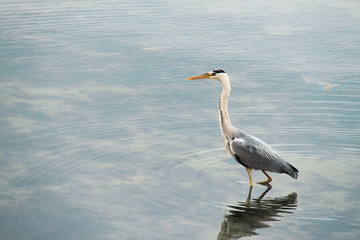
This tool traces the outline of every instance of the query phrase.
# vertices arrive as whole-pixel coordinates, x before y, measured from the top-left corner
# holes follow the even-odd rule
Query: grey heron
[[[231,124],[228,112],[228,101],[231,89],[229,76],[221,69],[217,69],[203,74],[187,78],[187,80],[206,79],[218,80],[222,85],[222,92],[219,100],[219,104],[218,108],[219,112],[219,124],[226,149],[236,161],[246,168],[249,178],[251,187],[253,186],[251,173],[253,168],[255,170],[261,170],[266,175],[267,180],[256,183],[263,184],[268,184],[273,180],[266,171],[280,173],[285,173],[294,178],[297,179],[298,175],[298,170],[293,166],[281,158],[279,154],[263,141],[249,134],[242,130],[235,127]]]

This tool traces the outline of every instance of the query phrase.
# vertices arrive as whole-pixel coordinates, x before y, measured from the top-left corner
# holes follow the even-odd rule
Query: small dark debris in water
[[[340,86],[339,84],[333,84],[320,81],[314,81],[310,78],[305,76],[303,76],[305,82],[307,83],[314,84],[319,86],[323,89],[327,91],[327,92],[332,88]]]

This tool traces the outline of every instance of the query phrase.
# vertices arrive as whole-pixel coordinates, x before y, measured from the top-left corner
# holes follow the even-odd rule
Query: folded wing
[[[271,147],[259,139],[251,135],[242,132],[239,136],[233,138],[231,142],[229,143],[231,152],[236,160],[241,164],[247,167],[257,170],[261,170],[274,172],[281,173],[285,173],[293,177],[293,178],[297,178],[298,174],[298,170],[290,164],[282,159],[279,154],[274,151]]]

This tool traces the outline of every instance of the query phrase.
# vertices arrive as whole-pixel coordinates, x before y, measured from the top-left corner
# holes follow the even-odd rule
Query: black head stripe
[[[217,69],[212,71],[214,72],[212,73],[225,73],[225,71],[221,69]]]

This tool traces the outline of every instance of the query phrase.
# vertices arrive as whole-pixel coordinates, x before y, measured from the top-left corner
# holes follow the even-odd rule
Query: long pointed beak
[[[204,73],[206,74],[203,74],[187,78],[185,79],[190,80],[203,79],[207,79],[211,76],[210,75],[209,73]]]

